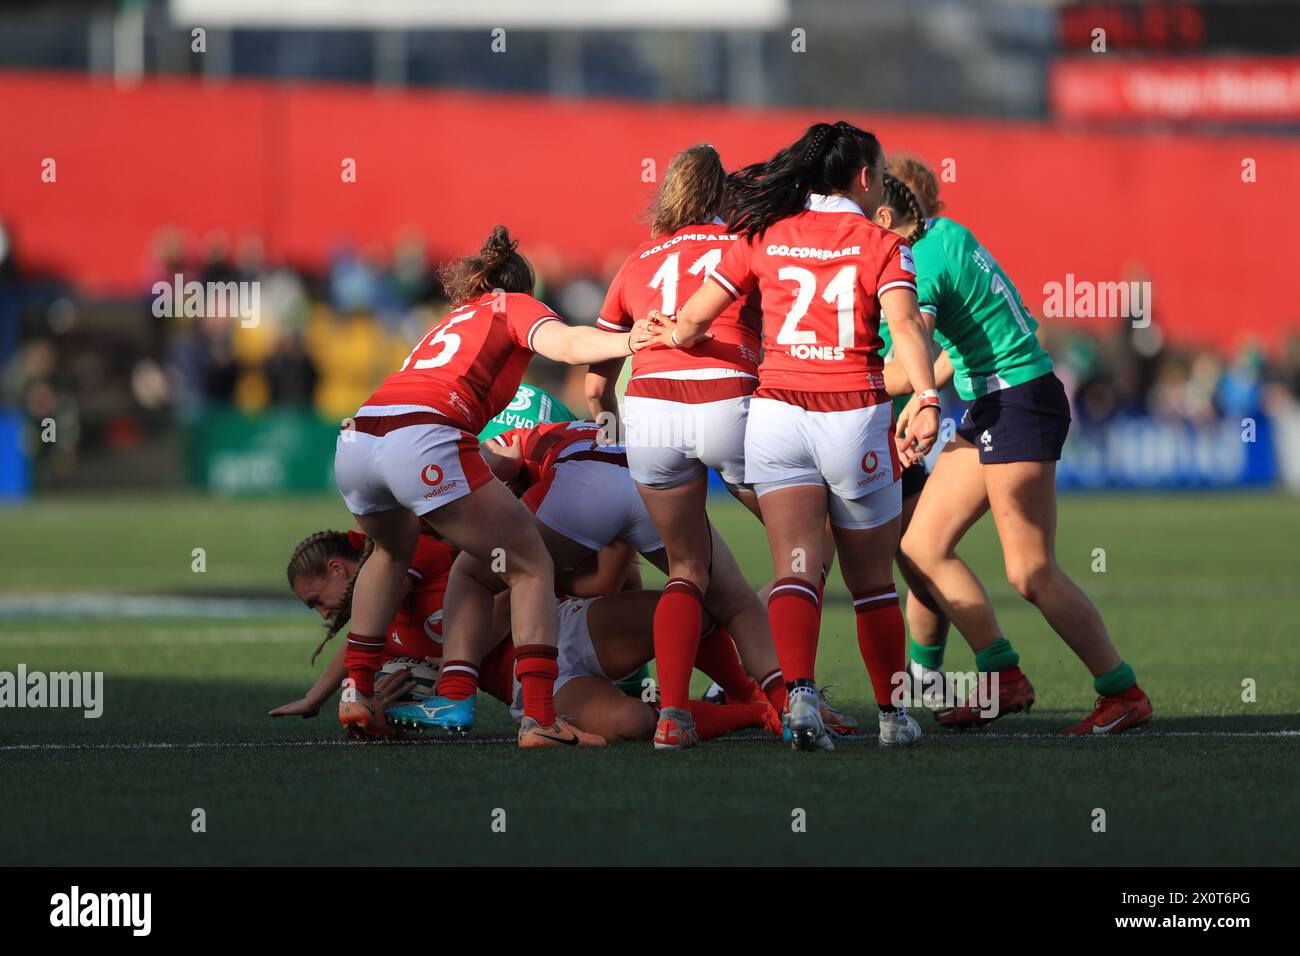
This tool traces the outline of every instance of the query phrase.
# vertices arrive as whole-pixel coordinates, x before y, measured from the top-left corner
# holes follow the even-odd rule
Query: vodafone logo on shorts
[[[891,468],[881,469],[879,456],[876,451],[872,450],[865,453],[862,458],[860,464],[865,476],[859,479],[857,485],[859,489],[883,481],[888,481],[892,473]]]
[[[421,472],[421,480],[427,485],[431,486],[430,490],[422,496],[425,500],[438,496],[455,487],[458,482],[454,479],[444,481],[444,471],[439,465],[431,463],[425,466]]]

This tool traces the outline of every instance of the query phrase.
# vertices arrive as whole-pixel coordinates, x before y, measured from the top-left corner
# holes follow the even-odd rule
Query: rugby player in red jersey
[[[716,470],[735,496],[756,510],[752,492],[744,482],[744,434],[750,396],[758,382],[760,312],[756,292],[727,306],[710,327],[711,336],[691,349],[643,350],[634,357],[625,399],[626,463],[666,550],[668,580],[655,614],[655,656],[663,705],[655,737],[655,749],[680,750],[698,743],[687,701],[705,599],[712,577],[714,534],[706,513],[709,468]],[[727,175],[715,148],[702,144],[679,153],[670,164],[652,210],[651,237],[628,257],[610,285],[597,324],[623,333],[632,330],[636,318],[654,310],[669,315],[695,292],[739,238],[719,219]],[[624,362],[621,358],[590,368],[587,385],[589,403],[597,416],[614,414],[617,405],[614,387]],[[765,613],[757,595],[751,595],[739,612],[738,635],[766,631]],[[759,675],[778,709],[784,709],[785,689],[779,670]]]
[[[529,512],[490,472],[480,454],[476,434],[511,401],[534,352],[563,363],[588,364],[631,354],[648,339],[642,328],[626,335],[564,324],[554,312],[530,295],[535,273],[503,226],[496,226],[478,254],[461,259],[442,270],[441,280],[452,301],[452,310],[419,341],[400,370],[388,377],[341,431],[336,448],[335,475],[340,491],[362,530],[374,541],[374,552],[360,570],[354,587],[351,624],[345,655],[350,682],[340,700],[339,721],[354,736],[387,736],[392,732],[371,699],[375,672],[384,656],[384,630],[395,613],[423,520],[442,538],[483,561],[504,557],[503,576],[513,592],[514,640],[526,711],[519,732],[520,747],[604,743],[597,736],[578,734],[554,712],[552,689],[556,675],[553,565]],[[456,615],[479,613],[473,597],[458,602],[454,575],[447,590],[447,628],[454,629]]]
[[[878,324],[882,309],[888,311],[897,355],[923,402],[908,434],[907,455],[924,455],[937,437],[938,415],[927,330],[918,308],[910,249],[868,218],[880,201],[884,156],[876,137],[845,122],[812,125],[793,145],[730,176],[730,228],[745,237],[731,246],[698,292],[671,318],[651,315],[659,326],[658,343],[669,348],[692,347],[707,339],[713,322],[735,301],[757,289],[761,295],[764,355],[750,408],[745,441],[745,479],[757,492],[777,576],[768,604],[771,629],[790,694],[788,725],[795,749],[834,749],[820,712],[814,670],[822,600],[823,529],[829,513],[844,580],[854,599],[859,645],[880,711],[880,742],[886,746],[909,745],[921,734],[917,723],[891,701],[892,682],[905,667],[905,631],[891,572],[899,536],[900,462],[891,434],[891,409],[884,388]]]
[[[584,574],[610,546],[624,543],[663,571],[669,566],[662,541],[631,478],[622,446],[597,445],[601,429],[596,423],[579,421],[508,430],[483,445],[483,455],[496,475],[518,493],[537,518],[542,536],[556,568],[559,593],[573,595],[573,574]],[[726,543],[712,531],[713,574],[703,602],[706,610],[725,626],[727,637],[717,645],[736,657],[731,635],[735,635],[745,667],[725,685],[729,700],[748,703],[766,697],[779,712],[785,701],[777,658],[761,607],[757,615],[747,613],[756,604],[754,595]],[[446,652],[448,660],[435,697],[420,704],[420,723],[436,726],[472,724],[477,662],[491,645],[486,624],[477,630],[451,629]],[[490,564],[462,555],[453,568],[452,576],[462,575],[488,595],[503,589],[501,580]],[[685,681],[694,665],[709,673],[709,654],[700,646],[697,632]],[[745,670],[761,676],[757,682],[746,675]],[[615,574],[612,586],[620,586],[621,578]],[[459,710],[450,703],[464,701]]]
[[[360,531],[325,530],[308,535],[295,548],[288,563],[287,576],[290,589],[307,607],[321,615],[327,625],[326,635],[312,656],[313,662],[328,641],[348,623],[351,611],[352,591],[358,571],[371,554],[371,544]],[[416,657],[437,666],[441,664],[443,600],[448,576],[456,551],[432,535],[424,534],[420,538],[403,584],[399,608],[386,632],[385,660]],[[291,716],[314,717],[346,679],[345,647],[340,647],[325,667],[315,684],[302,698],[269,711],[271,717]],[[513,654],[508,641],[494,647],[483,667],[489,673],[499,673],[501,658],[508,660]],[[509,681],[503,686],[485,688],[499,696],[509,692]]]

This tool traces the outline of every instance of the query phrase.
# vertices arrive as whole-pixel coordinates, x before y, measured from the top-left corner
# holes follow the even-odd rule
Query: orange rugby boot
[[[1096,701],[1095,708],[1083,721],[1066,729],[1065,733],[1076,735],[1116,735],[1148,723],[1153,717],[1153,707],[1146,694],[1135,686],[1121,695],[1099,697]]]
[[[567,746],[604,747],[607,743],[604,737],[579,730],[565,719],[558,717],[552,725],[544,727],[533,718],[525,716],[521,722],[518,733],[518,745],[521,749],[526,748]]]
[[[686,709],[674,707],[662,707],[653,740],[654,750],[677,750],[686,749],[698,745],[701,741],[695,726],[693,715]]]
[[[339,721],[348,737],[355,739],[379,739],[393,736],[393,731],[386,721],[382,708],[375,699],[358,693],[354,688],[346,688],[341,697],[339,707]]]
[[[937,721],[943,728],[960,730],[982,725],[1007,714],[1021,712],[1028,713],[1036,699],[1032,684],[1017,666],[996,672],[998,687],[996,708],[990,702],[968,702],[943,711],[936,712]]]

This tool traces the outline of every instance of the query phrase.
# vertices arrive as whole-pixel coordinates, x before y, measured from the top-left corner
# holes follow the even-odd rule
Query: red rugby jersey
[[[421,534],[407,573],[412,585],[386,631],[387,646],[384,653],[389,657],[442,657],[442,616],[443,601],[452,564],[458,552],[448,544],[430,535]],[[355,548],[365,547],[365,536],[357,531],[349,531],[348,535]]]
[[[744,242],[720,223],[685,226],[672,234],[645,241],[629,256],[612,281],[597,321],[601,328],[623,332],[631,331],[635,319],[644,318],[652,309],[671,316],[698,290],[729,249]],[[689,349],[645,349],[633,355],[628,395],[639,394],[633,384],[638,377],[658,373],[693,372],[722,369],[756,376],[759,358],[759,329],[761,320],[757,293],[737,298],[709,327],[714,339]]]
[[[856,392],[883,389],[879,294],[894,288],[917,289],[911,251],[897,235],[874,224],[846,197],[813,196],[807,209],[774,223],[762,236],[734,243],[710,277],[736,299],[758,289],[762,298],[764,358],[759,372],[760,388],[813,392]]]
[[[494,437],[489,444],[498,444],[503,447],[508,447],[516,436],[520,438],[522,455],[521,473],[530,485],[537,483],[556,461],[565,450],[576,444],[581,444],[588,448],[594,448],[600,432],[600,426],[592,421],[579,420],[547,424],[528,428],[510,429]]]
[[[544,323],[559,320],[550,308],[526,293],[488,293],[449,313],[420,340],[399,370],[388,376],[364,406],[428,406],[461,424],[467,432],[478,434],[490,419],[499,414],[514,397],[532,355],[533,336]]]

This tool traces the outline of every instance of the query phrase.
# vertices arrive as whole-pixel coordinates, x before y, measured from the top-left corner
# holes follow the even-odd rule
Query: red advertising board
[[[1300,122],[1300,57],[1161,59],[1132,59],[1110,54],[1091,54],[1058,61],[1051,69],[1049,95],[1054,116],[1069,119],[1124,119],[1215,122]]]
[[[386,250],[405,229],[421,232],[432,255],[446,257],[475,249],[495,222],[506,223],[539,265],[562,261],[604,275],[646,234],[642,213],[671,154],[693,143],[713,142],[731,167],[763,158],[816,120],[847,118],[877,132],[888,150],[909,149],[937,166],[950,214],[969,225],[1014,278],[1030,308],[1041,315],[1050,283],[1151,281],[1154,318],[1169,338],[1231,348],[1247,335],[1275,343],[1300,328],[1292,229],[1300,217],[1300,141],[1268,136],[1147,135],[998,122],[798,110],[745,110],[438,91],[379,92],[359,87],[154,80],[128,90],[73,75],[0,73],[0,219],[10,231],[21,266],[62,274],[90,293],[142,294],[159,229],[172,225],[195,244],[218,229],[232,240],[258,235],[273,259],[319,269],[340,243]],[[341,175],[348,159],[355,161],[355,182]],[[46,181],[47,160],[54,161],[57,179]]]

